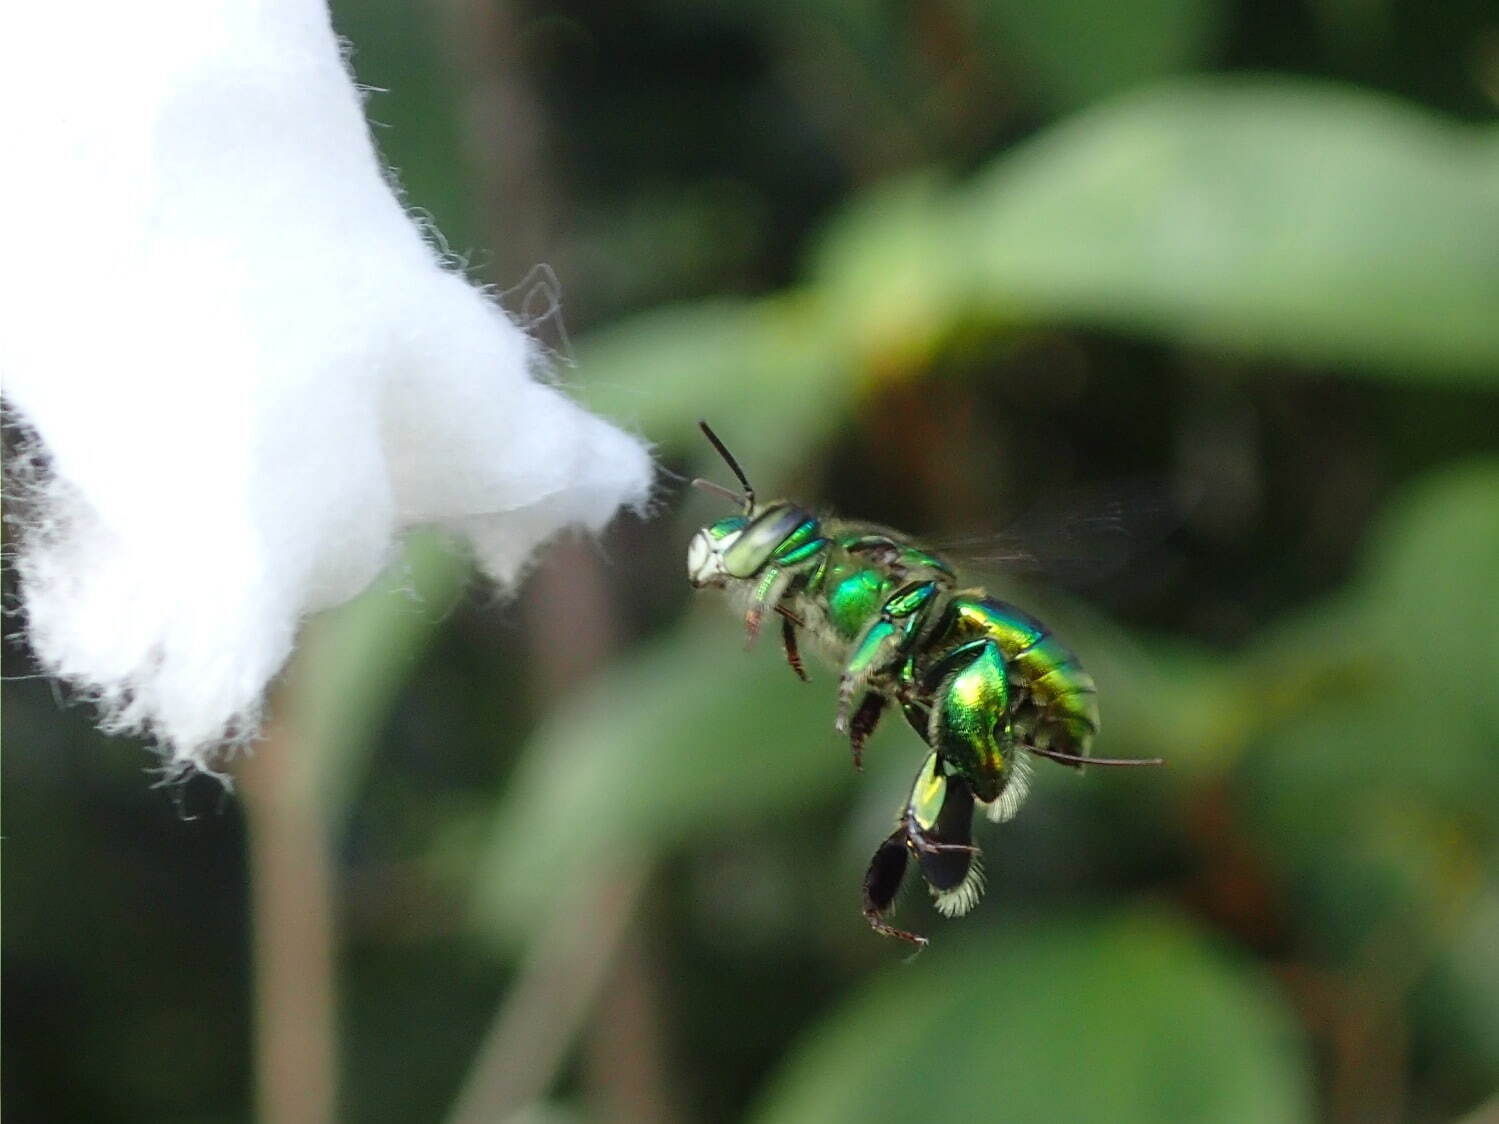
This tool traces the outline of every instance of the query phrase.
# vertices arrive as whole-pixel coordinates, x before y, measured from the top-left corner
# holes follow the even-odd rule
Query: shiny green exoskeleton
[[[700,480],[700,484],[739,503],[744,511],[698,530],[688,547],[688,574],[694,586],[724,588],[736,598],[752,641],[768,614],[778,614],[787,662],[805,680],[798,639],[805,634],[840,671],[835,726],[850,739],[855,766],[859,768],[864,744],[889,706],[896,705],[929,748],[895,832],[879,847],[864,880],[864,912],[874,930],[921,946],[926,938],[890,926],[886,919],[912,856],[942,913],[961,916],[977,901],[982,883],[977,849],[970,841],[975,804],[996,822],[1012,817],[1027,794],[1030,753],[1069,765],[1154,763],[1088,757],[1099,726],[1096,685],[1075,655],[1036,618],[977,589],[960,589],[953,569],[938,556],[883,528],[820,517],[789,501],[758,503],[743,471],[706,423],[703,431],[737,476],[744,490],[742,496]]]

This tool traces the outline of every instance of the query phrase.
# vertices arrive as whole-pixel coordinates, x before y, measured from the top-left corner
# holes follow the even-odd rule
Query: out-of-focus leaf
[[[1060,103],[1081,103],[1141,82],[1195,66],[1203,59],[1218,29],[1219,13],[1215,0],[1139,0],[1125,8],[1106,0],[982,0],[979,6],[981,26],[998,55],[1020,64],[1021,77]]]
[[[832,222],[810,265],[810,290],[823,326],[858,377],[879,381],[923,372],[937,343],[951,333],[954,322],[968,314],[973,303],[972,274],[963,264],[972,251],[966,240],[972,231],[954,220],[954,189],[938,176],[920,174],[864,192],[858,204]]]
[[[1395,375],[1439,374],[1481,383],[1499,379],[1499,138],[1492,128],[1459,127],[1380,96],[1280,79],[1238,82],[1182,82],[1133,96],[1070,120],[1001,160],[969,194],[977,259],[975,281],[988,303],[1043,319],[1073,319],[1156,333],[1194,343],[1316,362],[1342,363]]]
[[[1349,704],[1324,706],[1251,749],[1241,787],[1250,825],[1295,900],[1313,943],[1325,957],[1346,959],[1380,933],[1400,932],[1413,960],[1427,955],[1427,940],[1441,930],[1453,904],[1471,891],[1482,862],[1482,842],[1473,829],[1492,814],[1495,769],[1478,755],[1493,750],[1469,729],[1449,728],[1440,741],[1393,708]]]
[[[927,175],[875,191],[831,227],[803,290],[771,299],[681,306],[649,314],[592,337],[580,352],[589,403],[660,440],[693,441],[692,423],[706,416],[731,436],[740,458],[758,479],[777,479],[836,425],[864,384],[922,371],[942,340],[977,316],[1007,325],[1067,321],[1105,324],[1201,346],[1383,373],[1487,382],[1499,374],[1499,139],[1492,130],[1453,126],[1380,96],[1285,80],[1179,82],[1116,102],[1070,120],[1005,156],[973,184],[954,190]]]
[[[1499,137],[1492,128],[1453,125],[1390,99],[1346,88],[1281,79],[1176,81],[1075,116],[1003,156],[972,184],[946,194],[927,180],[877,193],[834,225],[813,270],[814,293],[833,310],[847,349],[901,325],[918,325],[909,340],[936,341],[967,317],[986,316],[1001,325],[1066,322],[1099,324],[1219,350],[1348,367],[1398,377],[1439,377],[1477,384],[1499,380]]]
[[[657,441],[676,441],[683,447],[706,448],[695,428],[698,418],[707,418],[729,443],[754,480],[773,479],[807,457],[808,448],[834,428],[846,409],[853,384],[845,357],[832,351],[817,312],[806,300],[793,296],[752,302],[718,301],[669,308],[647,314],[591,336],[579,351],[579,367],[589,376],[577,393],[589,406]]]
[[[1250,751],[1241,788],[1267,851],[1285,867],[1322,943],[1336,954],[1351,954],[1380,925],[1399,925],[1408,940],[1441,937],[1457,904],[1470,895],[1499,822],[1499,757],[1495,686],[1499,678],[1499,619],[1493,593],[1499,566],[1499,463],[1477,462],[1445,470],[1410,489],[1376,533],[1365,574],[1331,612],[1309,614],[1289,645],[1282,636],[1253,662],[1253,677],[1295,676],[1299,667],[1311,685],[1294,710],[1273,709],[1270,730]],[[1330,650],[1349,662],[1343,676],[1319,675],[1320,662]]]
[[[760,301],[708,303],[652,313],[594,337],[581,353],[591,404],[661,439],[689,440],[692,420],[741,418],[755,445],[743,457],[776,474],[835,424],[865,384],[923,373],[944,339],[978,319],[998,330],[1047,323],[1099,324],[1205,348],[1393,376],[1493,385],[1499,375],[1499,132],[1451,124],[1384,96],[1288,79],[1182,80],[1123,98],[1069,119],[1001,157],[972,183],[954,188],[927,174],[872,191],[829,227],[801,291]]]
[[[1472,722],[1485,724],[1493,736],[1499,737],[1499,460],[1463,463],[1426,478],[1403,495],[1384,520],[1373,545],[1365,590],[1378,645],[1400,667],[1398,673],[1428,708],[1472,713]]]
[[[1399,497],[1373,534],[1363,573],[1345,597],[1310,613],[1295,628],[1264,641],[1250,672],[1255,679],[1269,679],[1279,669],[1312,681],[1282,732],[1294,739],[1297,720],[1315,727],[1311,739],[1332,743],[1334,753],[1351,753],[1361,777],[1415,786],[1415,793],[1444,792],[1455,799],[1472,794],[1475,781],[1487,774],[1499,782],[1499,757],[1491,745],[1499,726],[1499,602],[1494,595],[1499,566],[1499,461],[1481,460],[1450,467],[1421,480]],[[1314,678],[1328,652],[1347,662],[1343,675]],[[1359,731],[1340,737],[1321,728],[1351,722]]]
[[[570,702],[532,740],[496,816],[492,848],[480,868],[478,905],[483,922],[505,936],[546,925],[552,902],[569,899],[596,866],[621,850],[646,852],[811,806],[852,775],[847,746],[833,732],[832,678],[814,673],[813,685],[799,683],[776,650],[778,628],[771,624],[757,651],[747,654],[731,621],[715,620],[685,630],[621,663],[607,677]]]
[[[1125,1122],[1175,1119],[1205,1122],[1280,1122],[1308,1120],[1312,1110],[1307,1063],[1285,1008],[1268,981],[1214,950],[1181,922],[1145,915],[994,930],[933,947],[912,966],[894,967],[802,1041],[753,1118],[760,1124],[808,1121],[920,1120],[927,1124],[964,1124],[991,1119]]]
[[[1426,994],[1423,1024],[1428,1033],[1440,1041],[1443,1069],[1460,1068],[1485,1074],[1489,1088],[1499,1087],[1499,957],[1494,954],[1499,945],[1499,884],[1491,881],[1474,900],[1451,930],[1440,954],[1439,969]]]

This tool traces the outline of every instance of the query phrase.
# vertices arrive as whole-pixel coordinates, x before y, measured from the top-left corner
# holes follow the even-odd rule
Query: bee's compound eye
[[[687,555],[687,569],[689,580],[695,585],[704,585],[711,577],[714,569],[713,562],[714,553],[706,532],[700,530],[694,535],[689,544]]]

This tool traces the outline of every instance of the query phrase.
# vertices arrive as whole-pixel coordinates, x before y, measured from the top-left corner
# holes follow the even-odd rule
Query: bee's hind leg
[[[907,869],[908,857],[906,828],[904,824],[882,843],[873,856],[863,882],[863,912],[872,929],[880,935],[900,940],[913,945],[919,950],[928,944],[927,938],[891,925],[885,918],[891,909]]]

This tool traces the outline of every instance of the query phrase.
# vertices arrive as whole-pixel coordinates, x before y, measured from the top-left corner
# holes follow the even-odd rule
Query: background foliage
[[[420,538],[384,589],[315,626],[287,692],[335,873],[340,1118],[367,1122],[504,1117],[544,1120],[1447,1120],[1499,1112],[1499,138],[1499,18],[1483,3],[1205,0],[539,4],[337,2],[383,150],[456,253],[558,352],[558,377],[654,442],[668,467],[654,519],[622,524],[602,549],[562,547],[515,605],[459,591],[462,563]],[[1015,823],[983,831],[991,888],[973,917],[946,924],[912,894],[902,916],[935,940],[913,964],[857,917],[858,880],[918,757],[906,730],[882,729],[857,777],[831,729],[831,673],[798,685],[768,643],[750,654],[721,606],[691,604],[681,574],[685,537],[720,508],[681,486],[694,473],[722,474],[692,427],[713,419],[764,493],[779,491],[942,539],[993,530],[1055,494],[1096,495],[1143,478],[1195,499],[1176,526],[1138,537],[1125,566],[1078,590],[985,573],[990,588],[1045,613],[1098,675],[1108,755],[1166,755],[1164,771],[1044,773]],[[241,802],[206,783],[152,790],[144,752],[91,735],[82,709],[63,709],[12,644],[5,687],[6,1103],[12,1119],[237,1121],[252,1116],[249,856]],[[567,286],[560,319],[545,261]],[[1066,550],[1097,553],[1083,526]]]

